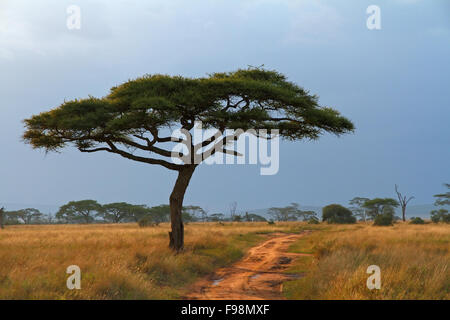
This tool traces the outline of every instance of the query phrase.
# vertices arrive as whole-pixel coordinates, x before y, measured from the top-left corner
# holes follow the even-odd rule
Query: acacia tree
[[[119,203],[112,203],[103,205],[99,214],[103,217],[106,221],[114,223],[119,223],[125,220],[129,220],[133,218],[133,216],[137,210],[140,209],[136,207],[143,207],[123,202]]]
[[[184,206],[182,210],[183,211],[183,215],[192,221],[199,219],[203,222],[207,221],[208,216],[206,210],[205,210],[199,206],[195,206],[192,205],[188,206]]]
[[[255,136],[270,139],[273,135],[260,130],[277,129],[279,136],[288,140],[317,139],[324,131],[339,135],[353,131],[354,127],[351,121],[340,115],[338,111],[318,105],[318,98],[294,83],[290,82],[280,73],[257,68],[226,73],[215,73],[203,78],[187,78],[179,76],[148,75],[112,88],[109,94],[101,99],[92,97],[65,102],[57,108],[25,120],[26,130],[23,137],[25,142],[48,151],[57,151],[68,145],[72,145],[82,152],[90,153],[102,151],[117,154],[128,159],[154,165],[159,165],[177,172],[178,176],[170,198],[171,222],[170,247],[176,250],[182,250],[184,241],[184,229],[182,219],[182,206],[185,193],[192,176],[199,163],[217,152],[238,156],[237,151],[228,148],[226,143],[230,141],[230,136],[223,133],[225,129],[259,130]],[[196,121],[201,121],[204,128],[215,128],[218,133],[194,145],[191,133]],[[184,162],[170,161],[174,154],[166,148],[169,142],[183,143],[188,148],[179,156]],[[185,132],[185,137],[176,138],[164,133],[176,126]],[[238,135],[233,135],[231,139],[239,139]]]
[[[437,194],[433,196],[438,199],[435,200],[435,206],[443,206],[450,205],[450,191],[445,192],[447,193]],[[445,186],[448,188],[446,189],[450,189],[450,184],[445,183],[444,186]]]
[[[297,203],[291,203],[291,205],[284,207],[273,207],[269,209],[268,214],[274,217],[275,220],[280,221],[296,221],[300,218],[303,218],[304,221],[308,220],[310,217],[315,216],[315,212],[311,211],[303,211],[299,209],[299,204]]]
[[[34,221],[38,221],[42,216],[43,215],[38,209],[32,208],[26,208],[28,209],[23,209],[15,211],[9,212],[8,214],[12,217],[22,220],[24,224],[30,224]]]
[[[402,220],[405,221],[406,221],[406,207],[410,200],[414,199],[414,196],[412,196],[407,199],[407,195],[403,195],[398,191],[398,187],[399,186],[395,185],[395,191],[397,195],[402,212]]]
[[[70,222],[80,222],[88,224],[94,221],[96,216],[101,215],[102,210],[102,206],[94,200],[84,200],[80,201],[72,201],[62,206],[56,214],[56,218]]]
[[[361,217],[364,222],[366,222],[367,216],[367,210],[364,206],[364,203],[370,199],[362,197],[355,197],[349,201],[349,204],[353,206],[350,209],[356,217]]]
[[[398,207],[399,203],[394,199],[390,198],[376,198],[365,201],[363,205],[364,208],[368,209],[367,214],[373,219],[375,219],[378,215],[385,214],[390,214],[394,215],[394,208]]]

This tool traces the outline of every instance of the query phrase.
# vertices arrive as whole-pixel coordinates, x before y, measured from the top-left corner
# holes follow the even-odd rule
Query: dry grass
[[[185,294],[186,287],[199,277],[212,272],[217,268],[233,262],[241,258],[245,250],[263,238],[262,233],[289,230],[296,226],[291,224],[277,224],[273,226],[262,223],[227,223],[223,225],[211,224],[190,224],[186,226],[186,250],[182,253],[174,256],[168,248],[168,224],[149,228],[140,228],[135,224],[112,225],[68,225],[46,226],[10,226],[0,232],[0,299],[175,299]],[[70,265],[78,265],[82,272],[82,289],[70,291],[66,287],[67,274],[65,269]]]
[[[321,230],[300,241],[291,248],[294,252],[305,252],[314,253],[314,257],[307,257],[300,259],[292,269],[298,272],[306,272],[305,277],[285,284],[285,295],[292,299],[450,299],[450,225],[439,224],[413,225],[399,223],[392,227],[377,227],[361,224],[350,226],[321,226]],[[367,278],[371,276],[365,272],[370,265],[378,265],[381,270],[381,290],[369,290],[366,285]]]
[[[303,223],[278,223],[272,226],[265,223],[227,223],[223,225],[213,223],[199,224],[186,225],[186,251],[175,256],[167,247],[169,226],[165,224],[157,227],[140,228],[133,224],[111,225],[10,226],[0,232],[0,299],[175,299],[183,297],[192,282],[222,266],[228,265],[241,258],[247,249],[264,239],[264,233],[298,231],[302,229],[315,229],[315,231],[291,247],[292,251],[313,253],[314,257],[302,257],[289,272],[305,273],[306,277],[284,284],[284,291],[287,297],[293,299],[449,299],[450,283],[449,275],[450,243],[450,225],[414,225],[398,224],[393,227],[375,227],[363,225],[307,225]],[[70,265],[78,265],[82,271],[82,289],[70,291],[66,287],[66,268]],[[366,268],[373,264],[381,266],[382,290],[368,290],[366,286]]]

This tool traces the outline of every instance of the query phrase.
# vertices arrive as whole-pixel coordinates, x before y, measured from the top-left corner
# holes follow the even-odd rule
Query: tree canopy
[[[96,216],[101,215],[102,210],[102,206],[98,202],[94,200],[82,200],[80,201],[72,201],[62,206],[56,214],[56,217],[61,220],[74,223],[92,223],[95,219]]]
[[[296,221],[301,218],[305,221],[309,219],[310,217],[315,215],[315,212],[311,211],[303,211],[299,209],[299,204],[297,203],[292,203],[288,206],[284,207],[273,207],[269,209],[268,214],[272,216],[275,220],[280,221]]]
[[[441,206],[450,205],[450,191],[445,192],[447,193],[437,194],[433,196],[436,198],[435,203],[436,206]],[[447,187],[447,189],[450,189],[450,184],[445,184],[443,185]]]
[[[364,208],[369,209],[368,210],[367,214],[373,219],[375,219],[378,215],[386,213],[394,213],[394,208],[399,206],[399,204],[395,199],[389,198],[375,198],[365,201],[365,202],[363,206]]]
[[[19,220],[23,222],[25,224],[30,224],[39,220],[43,215],[38,209],[32,208],[25,208],[27,209],[23,209],[15,211],[7,212],[8,217],[13,220]]]

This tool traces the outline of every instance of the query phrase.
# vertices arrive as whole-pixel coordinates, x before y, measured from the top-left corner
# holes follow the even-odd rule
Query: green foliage
[[[267,222],[269,226],[270,225],[275,225],[275,223],[272,219]]]
[[[101,216],[102,212],[102,206],[94,200],[83,200],[81,201],[72,201],[67,204],[62,206],[56,214],[56,218],[62,221],[72,223],[90,223],[94,222],[96,216]]]
[[[438,209],[440,210],[435,210],[431,211],[431,218],[432,222],[437,223],[442,222],[446,223],[450,223],[450,214],[447,209]]]
[[[200,220],[203,221],[207,221],[208,218],[207,213],[204,209],[199,206],[195,206],[192,205],[188,206],[184,206],[182,210],[182,217],[184,222],[192,222]]]
[[[168,222],[170,219],[170,206],[168,205],[163,204],[163,205],[156,206],[149,208],[148,213],[151,218],[151,220],[157,223]]]
[[[363,207],[367,209],[367,215],[374,219],[379,215],[388,212],[393,212],[395,207],[398,207],[399,205],[398,201],[394,199],[390,198],[377,198],[369,200],[368,200],[364,202]]]
[[[242,217],[239,215],[234,215],[232,219],[232,221],[236,222],[240,222],[242,221]]]
[[[272,216],[275,220],[280,221],[296,221],[301,218],[305,221],[310,218],[310,217],[315,215],[315,212],[311,211],[303,211],[299,209],[299,204],[297,203],[291,203],[291,205],[284,207],[273,207],[269,209],[268,214]]]
[[[146,206],[142,205],[134,205],[123,202],[118,203],[114,203],[103,205],[99,215],[107,222],[117,223],[125,221],[129,221],[134,219],[136,215],[142,216],[150,210]]]
[[[43,215],[38,209],[32,208],[26,208],[28,209],[23,209],[15,211],[6,212],[7,220],[8,224],[15,224],[22,223],[26,224],[39,223],[40,219]]]
[[[394,214],[391,210],[387,209],[382,213],[377,215],[376,215],[374,219],[374,225],[377,226],[392,226],[394,223],[395,218]]]
[[[364,207],[365,202],[369,200],[371,200],[370,199],[362,197],[354,197],[353,199],[349,201],[349,203],[352,207],[349,208],[353,213],[355,217],[360,217],[361,221],[366,221],[367,217],[367,208]]]
[[[322,213],[322,220],[328,222],[328,223],[347,224],[351,224],[356,222],[356,218],[353,216],[352,211],[338,204],[331,204],[324,207],[323,206]]]
[[[23,137],[25,142],[30,144],[35,148],[42,148],[48,151],[57,151],[70,143],[83,152],[105,151],[115,153],[132,160],[161,165],[178,171],[182,166],[159,159],[138,156],[126,150],[131,148],[170,157],[170,152],[155,146],[165,142],[171,142],[171,138],[162,138],[159,131],[179,125],[188,130],[192,129],[194,121],[202,121],[204,128],[231,129],[278,129],[281,137],[291,140],[306,139],[317,139],[324,131],[340,135],[355,130],[352,122],[340,115],[338,111],[319,105],[317,96],[311,95],[303,88],[287,80],[285,76],[275,71],[251,68],[227,73],[215,73],[203,78],[192,79],[179,76],[157,75],[147,75],[112,88],[109,94],[101,99],[92,97],[67,101],[56,108],[24,120],[26,129]]]
[[[250,213],[246,213],[245,217],[245,221],[252,222],[264,222],[268,220],[262,216],[256,214]]]
[[[436,198],[435,205],[437,206],[441,206],[450,205],[450,191],[447,191],[446,193],[434,195],[437,199]],[[448,188],[446,189],[450,189],[450,184],[443,184]]]
[[[412,224],[425,224],[425,221],[419,217],[413,217],[411,218],[409,223]]]

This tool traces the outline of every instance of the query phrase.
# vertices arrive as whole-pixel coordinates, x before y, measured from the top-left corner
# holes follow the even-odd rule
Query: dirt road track
[[[191,292],[185,299],[218,300],[224,299],[231,300],[240,300],[244,299],[251,300],[282,299],[282,282],[299,277],[299,275],[287,274],[282,272],[293,262],[295,258],[309,254],[290,253],[286,252],[291,244],[308,233],[310,231],[306,231],[300,234],[272,234],[268,240],[257,246],[250,249],[245,257],[230,267],[220,269],[212,276],[197,282],[193,287]]]

